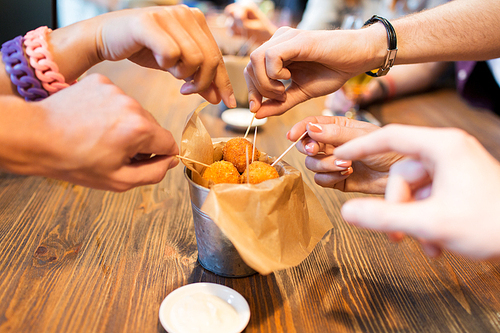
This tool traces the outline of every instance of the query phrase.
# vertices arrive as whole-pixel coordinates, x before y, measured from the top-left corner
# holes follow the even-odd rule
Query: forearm
[[[436,61],[482,60],[500,57],[500,42],[499,38],[500,24],[498,17],[500,13],[500,8],[497,0],[455,0],[441,6],[422,12],[391,21],[396,31],[398,46],[398,51],[395,64],[406,64]],[[386,55],[387,38],[386,32],[381,24],[376,24],[364,29],[365,38],[371,43],[372,65],[376,68],[382,64]],[[380,41],[385,39],[385,44],[381,45]]]
[[[102,20],[102,15],[94,18],[76,23],[69,26],[54,30],[49,36],[49,46],[55,62],[58,65],[60,73],[64,75],[66,82],[72,82],[90,68],[101,61],[99,58],[97,48],[97,39],[100,33],[100,23]]]
[[[500,7],[497,0],[456,0],[439,7],[411,16],[407,19],[402,19],[394,21],[396,33],[403,37],[398,40],[399,50],[398,55],[399,63],[409,63],[435,61],[482,60],[500,57],[500,42],[499,38],[500,24],[498,18],[500,14]],[[406,38],[406,36],[413,36],[413,38]]]

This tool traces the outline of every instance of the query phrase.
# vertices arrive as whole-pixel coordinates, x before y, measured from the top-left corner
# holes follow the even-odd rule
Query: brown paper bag
[[[318,200],[310,189],[303,182],[299,171],[285,163],[281,163],[278,169],[280,177],[257,184],[217,184],[212,186],[200,176],[204,167],[182,160],[192,172],[192,180],[202,186],[210,187],[210,191],[202,207],[202,211],[208,215],[233,244],[246,264],[264,275],[274,271],[298,265],[312,252],[315,246],[333,226]],[[217,142],[214,150],[214,145],[198,116],[201,106],[188,117],[181,141],[181,154],[195,160],[209,164],[221,158]],[[273,160],[263,154],[263,158],[269,162]]]

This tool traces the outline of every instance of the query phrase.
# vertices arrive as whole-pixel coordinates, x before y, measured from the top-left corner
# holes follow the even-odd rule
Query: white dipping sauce
[[[217,333],[234,332],[234,327],[238,327],[239,320],[239,316],[235,308],[217,296],[203,293],[195,293],[184,297],[179,300],[172,306],[172,310],[170,314],[171,323],[176,332],[189,333]]]

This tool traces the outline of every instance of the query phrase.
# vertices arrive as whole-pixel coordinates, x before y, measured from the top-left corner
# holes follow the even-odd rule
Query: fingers
[[[288,140],[292,141],[296,141],[306,130],[307,132],[307,125],[310,123],[321,124],[334,123],[334,117],[328,117],[310,116],[295,124],[290,130],[287,134],[287,136]]]
[[[309,129],[311,123],[319,126],[314,126],[312,136],[317,138],[324,137],[324,141],[318,140],[319,141],[336,145],[340,145],[352,139],[380,129],[380,127],[367,122],[359,121],[343,117],[321,116],[316,116],[314,117],[308,117],[294,125],[288,134],[288,139],[293,141],[299,138],[303,132]]]
[[[337,172],[341,172],[351,167],[352,163],[351,161],[338,160],[332,155],[318,155],[314,157],[306,157],[305,162],[305,166],[310,170],[317,173]]]
[[[283,83],[269,76],[266,67],[266,56],[261,54],[264,51],[253,51],[250,56],[250,63],[246,66],[247,71],[246,73],[252,81],[255,87],[259,92],[263,96],[267,98],[277,100],[283,102],[285,99],[285,87]]]
[[[385,193],[385,197],[386,201],[391,202],[408,202],[412,201],[412,192],[409,184],[402,176],[397,174],[392,174],[388,179]]]
[[[405,235],[401,232],[390,232],[392,233],[388,233],[388,238],[393,242],[399,242],[403,240]]]
[[[185,84],[183,93],[191,93],[201,91],[207,89],[213,78],[218,64],[218,58],[219,52],[214,40],[207,35],[200,26],[193,12],[188,8],[181,7],[182,9],[177,11],[173,11],[169,21],[163,23],[168,27],[168,31],[172,31],[172,37],[180,47],[182,56],[176,66],[172,67],[169,71],[178,78],[183,79],[195,75],[192,84]],[[182,29],[177,28],[182,26]]]
[[[148,139],[144,142],[136,153],[161,155],[174,156],[179,154],[179,149],[171,133],[160,126],[156,125],[148,130]]]
[[[236,107],[236,102],[233,92],[222,58],[220,51],[207,25],[203,15],[198,9],[191,9],[183,5],[158,8],[147,12],[146,18],[141,21],[143,29],[135,34],[137,39],[140,39],[142,44],[151,50],[159,66],[168,71],[177,78],[187,80],[181,88],[181,94],[199,93],[212,103],[218,103],[222,97],[227,107]]]
[[[383,128],[368,135],[353,140],[337,148],[336,153],[339,158],[348,159],[360,159],[370,155],[393,151],[412,157],[414,156],[442,154],[435,144],[441,141],[443,133],[451,130],[435,129],[403,125],[388,125]]]
[[[377,126],[364,122],[359,122],[348,119],[344,117],[309,117],[293,126],[286,136],[291,140],[296,140],[304,131],[308,131],[308,137],[304,138],[301,143],[297,145],[299,151],[312,157],[322,150],[327,154],[333,154],[333,148],[341,145],[357,137],[362,136],[379,128]]]
[[[386,199],[389,192],[391,196],[393,191],[392,184],[401,183],[401,186],[407,186],[407,189],[403,190],[410,196],[399,200],[400,201],[407,201],[413,198],[415,192],[418,191],[418,198],[414,198],[416,200],[424,198],[429,196],[431,179],[422,162],[411,159],[405,159],[395,163],[391,166],[386,193]],[[394,193],[398,192],[394,187]]]
[[[280,115],[286,112],[296,105],[301,103],[311,98],[311,97],[304,93],[304,91],[294,82],[292,82],[285,92],[283,101],[278,99],[269,99],[263,102],[260,108],[256,112],[255,110],[257,118],[261,118],[273,116]]]
[[[123,165],[111,175],[114,186],[113,190],[122,191],[138,186],[157,183],[161,181],[168,170],[176,166],[179,162],[176,156],[180,151],[171,133],[155,123],[152,127],[147,130],[148,135],[148,139],[140,144],[139,150],[135,156],[139,157],[132,160],[131,163]],[[144,156],[150,156],[154,154],[154,157],[148,158],[144,158]]]
[[[303,154],[310,156],[314,156],[318,154],[319,153],[324,152],[326,145],[322,143],[319,143],[306,136],[303,140],[299,141],[296,145],[297,150]],[[334,151],[332,150],[334,149],[330,148],[327,150]]]
[[[285,93],[285,86],[278,80],[285,80],[291,77],[289,70],[283,64],[292,57],[297,54],[297,45],[291,45],[286,37],[287,28],[280,28],[271,39],[251,53],[250,58],[250,62],[246,69],[245,74],[249,88],[249,101],[255,106],[251,111],[258,112],[263,96],[274,101],[267,106],[268,111],[258,113],[259,118],[275,114],[279,114],[286,111],[285,107],[279,104],[285,102],[286,98]],[[275,111],[278,106],[281,106]]]
[[[208,90],[203,91],[205,94],[213,90],[222,98],[226,106],[232,108],[236,107],[236,101],[226,68],[224,64],[223,59],[217,44],[211,33],[204,16],[200,10],[196,9],[191,9],[192,12],[201,29],[204,33],[208,40],[208,44],[203,41],[198,41],[205,47],[210,46],[205,54],[204,64],[196,74],[194,82],[205,80],[205,75],[207,75],[206,80],[209,84]],[[208,80],[213,77],[212,81]],[[200,86],[204,86],[201,82]],[[219,100],[215,102],[217,103],[221,100]],[[214,69],[211,72],[210,69]]]
[[[346,141],[358,136],[363,135],[369,130],[377,129],[378,127],[371,125],[373,127],[363,124],[358,125],[353,121],[344,117],[308,117],[296,124],[295,124],[287,134],[287,138],[292,141],[296,140],[307,130],[309,135],[298,143],[296,147],[301,152],[309,156],[316,156],[320,151],[328,155],[333,154],[334,147],[343,143]],[[354,124],[349,124],[350,120]],[[319,134],[323,131],[323,135]],[[350,165],[344,165],[347,167]]]
[[[256,114],[256,118],[260,119],[273,116],[277,116],[283,114],[298,103],[293,103],[291,99],[288,98],[290,95],[287,94],[287,100],[283,102],[276,100],[272,100],[270,99],[266,100],[260,104],[260,108],[255,111],[255,107],[254,110]],[[254,104],[254,101],[249,102]],[[250,94],[249,97],[250,99]]]
[[[421,244],[422,248],[422,249],[426,255],[432,258],[436,258],[440,256],[442,252],[442,247],[437,244],[432,243],[422,239],[418,239]]]
[[[192,76],[198,69],[202,65],[205,55],[203,51],[201,42],[208,42],[206,37],[201,30],[189,8],[182,6],[176,6],[175,8],[169,9],[166,8],[153,17],[160,29],[162,29],[164,35],[168,35],[175,43],[179,51],[179,56],[173,66],[167,67],[161,67],[167,70],[178,79],[183,79]],[[208,83],[204,82],[204,90],[208,87]],[[171,63],[175,59],[169,59],[168,62]],[[155,43],[161,43],[161,40],[156,40]],[[167,61],[162,59],[166,63]]]
[[[145,18],[135,25],[135,29],[132,29],[131,32],[133,39],[137,40],[140,45],[142,45],[151,51],[159,67],[160,68],[165,70],[174,66],[181,56],[181,50],[174,39],[164,30],[158,22],[157,18],[148,14]]]
[[[426,202],[422,201],[407,203],[396,203],[390,202],[377,198],[363,198],[361,199],[354,199],[345,203],[341,210],[342,215],[346,221],[354,225],[383,232],[401,232],[428,240],[435,240],[437,237],[434,230],[434,220],[435,214],[433,214],[431,208]]]
[[[318,124],[310,123],[306,126],[309,137],[314,140],[318,142],[328,143],[337,147],[355,138],[366,134],[366,131],[360,129],[354,128],[349,128],[335,124]]]
[[[385,191],[385,200],[389,202],[399,203],[410,202],[420,199],[414,197],[414,188],[419,187],[423,184],[431,181],[423,165],[418,161],[407,159],[395,163],[391,167]],[[389,238],[393,241],[399,242],[404,236],[404,234],[400,232],[389,233]],[[429,246],[429,251],[435,248],[430,245]]]
[[[319,186],[331,188],[335,188],[340,190],[345,191],[344,187],[339,188],[339,184],[348,178],[353,171],[352,167],[348,168],[338,172],[322,173],[317,173],[313,176],[315,181]]]
[[[251,78],[249,73],[253,72],[253,69],[251,67],[251,63],[249,63],[244,70],[244,75],[248,90],[248,92],[249,108],[251,112],[256,112],[260,109],[262,101],[263,96],[260,94],[253,82]],[[264,118],[262,117],[258,117],[257,115],[255,116],[259,119]]]
[[[130,189],[134,187],[139,186],[158,183],[164,178],[167,171],[172,168],[178,165],[179,163],[178,159],[174,156],[155,156],[153,158],[123,166],[112,175],[111,190],[122,192]]]
[[[416,237],[421,244],[423,251],[430,257],[437,257],[441,254],[440,237],[434,226],[434,219],[429,218],[428,205],[420,202],[416,203],[392,203],[379,199],[355,199],[347,202],[342,208],[342,215],[346,221],[359,227],[385,232],[389,233],[389,238],[393,241],[400,241],[407,234]]]

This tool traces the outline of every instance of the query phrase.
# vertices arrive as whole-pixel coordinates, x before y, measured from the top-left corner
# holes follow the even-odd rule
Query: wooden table
[[[384,234],[354,228],[343,222],[338,210],[347,199],[359,196],[322,188],[314,184],[313,174],[304,167],[304,156],[293,149],[285,159],[303,172],[303,179],[315,193],[335,226],[317,246],[312,254],[299,266],[265,276],[258,275],[235,279],[219,277],[203,269],[197,262],[197,250],[187,184],[181,166],[171,170],[160,184],[137,188],[121,194],[89,189],[56,180],[0,173],[0,332],[164,332],[158,318],[159,304],[170,292],[183,285],[201,281],[218,283],[235,289],[247,299],[251,309],[251,319],[245,332],[494,332],[500,331],[500,267],[498,263],[473,261],[448,253],[437,259],[429,259],[422,252],[418,243],[408,238],[399,244],[391,243]],[[475,134],[496,157],[500,159],[500,119],[490,114],[469,108],[451,91],[444,90],[404,99],[373,107],[371,111],[383,122],[398,122],[437,126],[459,126]],[[181,96],[178,92],[181,85],[167,74],[144,69],[127,62],[101,64],[93,70],[105,74],[130,95],[136,98],[179,140],[186,117],[202,100],[199,96]],[[276,157],[290,144],[284,137],[292,125],[306,116],[320,114],[324,100],[318,99],[301,105],[282,116],[270,119],[259,133],[258,147]],[[218,106],[210,106],[203,113],[203,119],[212,136],[236,136],[242,134],[229,131],[220,120]]]

